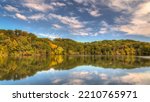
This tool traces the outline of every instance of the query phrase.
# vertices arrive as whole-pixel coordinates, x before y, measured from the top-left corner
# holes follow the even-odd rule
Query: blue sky
[[[150,0],[0,0],[0,29],[18,29],[23,30],[34,33],[40,37],[47,37],[51,39],[58,38],[69,38],[78,41],[84,42],[100,40],[123,39],[131,39],[150,42]]]

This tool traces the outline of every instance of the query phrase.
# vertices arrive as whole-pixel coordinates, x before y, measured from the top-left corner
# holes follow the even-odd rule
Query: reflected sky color
[[[149,57],[144,58],[146,57],[126,56],[62,56],[58,55],[60,56],[40,57],[28,57],[18,58],[12,57],[0,58],[0,85],[133,85],[150,85],[150,61]]]
[[[25,78],[25,79],[13,81],[1,81],[0,84],[24,84],[24,85],[28,84],[32,84],[39,85],[37,84],[43,85],[41,84],[47,85],[45,84],[58,85],[121,85],[119,84],[125,85],[123,84],[127,85],[130,84],[130,85],[134,84],[135,85],[139,84],[142,85],[150,85],[150,69],[149,67],[137,68],[128,70],[126,69],[113,69],[109,68],[107,69],[98,67],[90,66],[80,66],[78,67],[73,68],[75,69],[66,70],[62,70],[58,71],[58,70],[51,69],[47,71],[37,72],[34,76]]]

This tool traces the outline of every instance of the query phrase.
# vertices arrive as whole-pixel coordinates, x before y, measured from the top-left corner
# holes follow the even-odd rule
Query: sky
[[[108,40],[129,39],[150,42],[150,0],[0,0],[0,29],[11,29],[13,30],[18,29],[36,34],[39,37],[46,37],[51,39],[60,38],[67,38],[82,42],[88,42],[102,40]]]

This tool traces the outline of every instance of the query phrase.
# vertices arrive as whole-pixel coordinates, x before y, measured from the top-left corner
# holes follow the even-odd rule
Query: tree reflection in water
[[[78,66],[82,66],[84,65],[88,66],[89,65],[102,68],[109,69],[131,69],[143,67],[149,67],[150,65],[150,59],[140,58],[142,57],[128,56],[65,56],[57,55],[59,56],[41,57],[20,57],[22,58],[16,57],[0,57],[0,80],[20,80],[27,77],[35,75],[38,72],[42,71],[46,71],[52,69],[60,71],[65,70],[69,70],[74,68]],[[124,78],[126,78],[125,76]]]

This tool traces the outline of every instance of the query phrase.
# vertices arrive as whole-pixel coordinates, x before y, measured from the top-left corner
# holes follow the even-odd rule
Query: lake
[[[124,56],[52,56],[48,57],[8,57],[0,58],[0,85],[150,85],[150,58],[148,57],[125,56]]]

